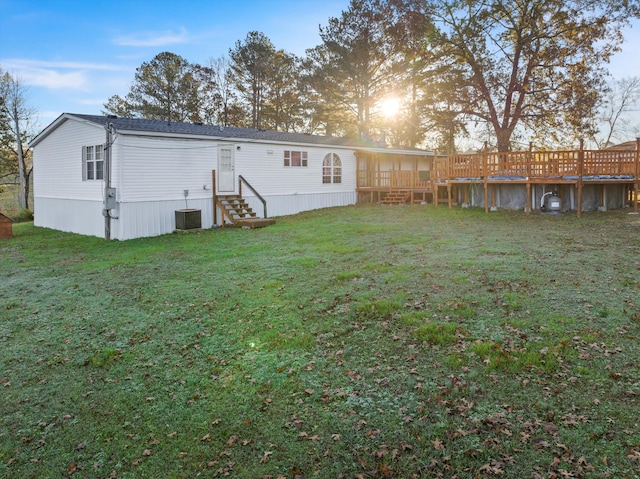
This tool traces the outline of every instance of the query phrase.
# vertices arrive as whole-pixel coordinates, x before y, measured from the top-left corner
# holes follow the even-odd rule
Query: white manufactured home
[[[342,138],[198,124],[64,113],[49,125],[32,141],[34,169],[34,225],[70,232],[120,240],[160,235],[176,230],[177,211],[200,211],[199,226],[206,228],[225,224],[230,218],[217,198],[235,195],[244,197],[248,209],[274,217],[320,208],[355,204],[357,200],[359,159],[384,158],[411,158],[430,163],[434,154],[419,150],[395,150]]]

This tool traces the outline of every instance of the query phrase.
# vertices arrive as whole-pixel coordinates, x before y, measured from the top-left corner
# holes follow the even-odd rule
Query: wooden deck
[[[486,211],[495,206],[501,185],[521,185],[526,196],[525,211],[529,212],[534,204],[539,184],[544,189],[548,186],[561,190],[570,188],[572,211],[576,192],[575,209],[580,217],[583,206],[583,187],[587,185],[600,185],[601,204],[605,204],[609,185],[620,185],[624,191],[626,204],[632,204],[634,213],[638,213],[640,170],[640,139],[621,148],[601,150],[585,150],[582,146],[579,150],[496,152],[442,156],[433,155],[428,158],[406,157],[380,154],[358,157],[357,188],[358,200],[390,204],[432,202],[436,204],[444,202],[452,206],[452,193],[456,192],[463,203],[468,203],[469,188],[484,187],[484,206]],[[592,200],[593,188],[588,186],[586,204]]]
[[[370,202],[385,202],[385,198],[402,193],[407,194],[407,201],[411,203],[427,202],[432,195],[433,191],[433,184],[429,175],[425,175],[425,171],[409,170],[397,170],[379,171],[357,170],[357,188],[360,195],[369,196]]]
[[[446,188],[448,205],[452,204],[451,190],[454,185],[477,184],[484,184],[485,196],[485,210],[489,211],[489,204],[495,202],[495,196],[490,203],[489,197],[491,185],[508,184],[524,184],[529,198],[531,185],[575,185],[578,193],[577,212],[579,217],[582,209],[582,189],[585,184],[613,184],[628,185],[632,191],[634,213],[638,212],[640,168],[640,139],[635,150],[588,150],[558,151],[485,153],[462,155],[453,155],[446,158],[437,158],[434,162],[433,175],[433,185],[434,195],[437,199],[439,189]],[[525,207],[528,211],[530,205],[528,201]]]

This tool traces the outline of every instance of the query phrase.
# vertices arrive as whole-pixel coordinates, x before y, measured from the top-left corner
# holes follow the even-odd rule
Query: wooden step
[[[238,220],[236,224],[241,227],[247,227],[252,229],[264,227],[272,225],[276,222],[274,219],[266,218],[247,218]]]
[[[385,197],[379,203],[386,204],[404,204],[409,200],[410,196],[410,192],[402,191],[392,191],[385,195]]]
[[[275,220],[262,218],[257,217],[256,211],[254,212],[245,199],[238,195],[222,195],[217,197],[216,201],[218,206],[223,210],[223,223],[226,219],[236,226],[254,228],[258,228],[268,226],[275,223]]]

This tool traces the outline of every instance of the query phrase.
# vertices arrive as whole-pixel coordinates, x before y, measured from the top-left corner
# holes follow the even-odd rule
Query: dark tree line
[[[319,29],[321,44],[307,51],[304,59],[276,48],[264,34],[253,31],[233,45],[227,58],[213,59],[206,65],[192,64],[178,55],[164,51],[138,68],[130,92],[124,97],[112,96],[105,105],[106,112],[120,115],[180,121],[199,121],[224,125],[380,139],[383,135],[396,146],[412,147],[426,143],[443,151],[455,151],[457,142],[471,127],[500,151],[510,150],[519,141],[541,138],[557,141],[594,136],[598,109],[607,97],[606,63],[622,42],[620,31],[640,10],[637,0],[351,0],[348,8]],[[390,96],[401,102],[397,116],[385,116],[381,105]]]

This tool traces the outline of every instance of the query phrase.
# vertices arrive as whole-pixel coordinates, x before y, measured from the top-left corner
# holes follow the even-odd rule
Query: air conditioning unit
[[[201,218],[201,209],[182,209],[175,211],[175,221],[177,230],[182,230],[199,229],[202,227]]]

